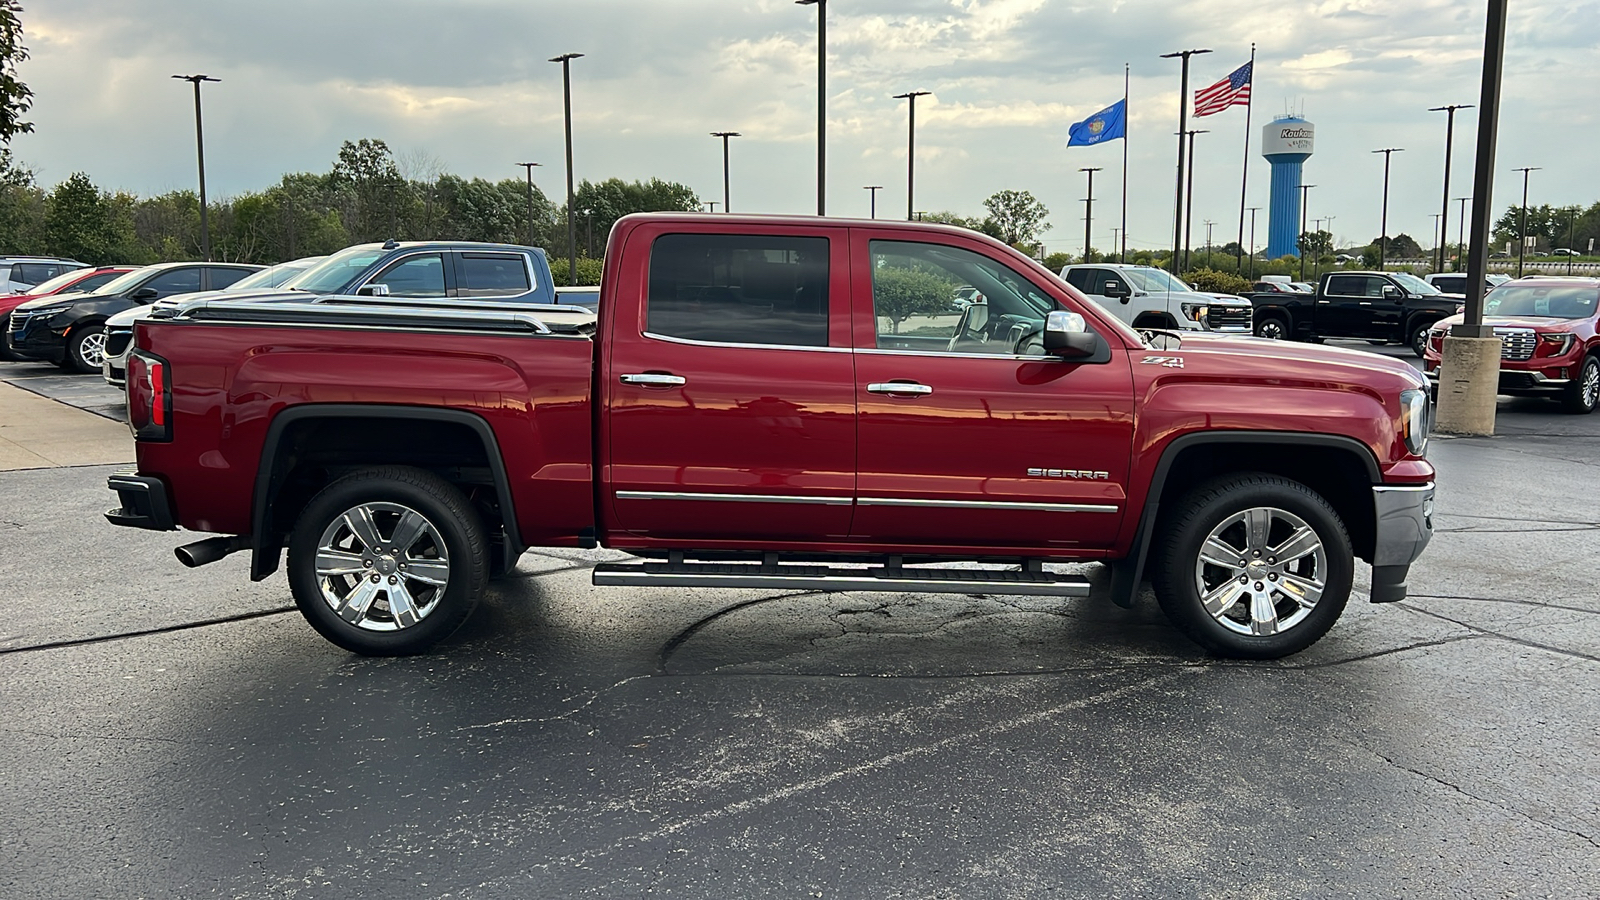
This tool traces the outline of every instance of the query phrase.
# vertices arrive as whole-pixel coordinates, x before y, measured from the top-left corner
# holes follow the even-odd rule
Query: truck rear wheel
[[[482,527],[467,498],[453,485],[424,470],[388,465],[361,470],[332,482],[310,501],[294,527],[288,552],[288,576],[295,600],[309,624],[333,644],[362,655],[392,656],[422,653],[451,634],[467,619],[481,597],[488,574],[488,553]]]
[[[1152,582],[1164,613],[1180,631],[1213,653],[1232,658],[1273,659],[1296,653],[1319,640],[1342,614],[1352,588],[1353,554],[1345,527],[1332,507],[1319,495],[1299,483],[1277,476],[1257,473],[1228,476],[1200,485],[1179,501],[1158,538]]]

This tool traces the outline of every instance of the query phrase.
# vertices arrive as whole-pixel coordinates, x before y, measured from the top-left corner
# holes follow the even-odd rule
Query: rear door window
[[[652,335],[718,343],[818,347],[828,345],[829,242],[827,238],[751,235],[671,234],[656,238],[651,251],[647,308],[647,330]]]
[[[1356,297],[1381,296],[1381,286],[1384,282],[1382,278],[1360,275],[1339,275],[1330,277],[1326,293],[1335,296],[1351,296]]]
[[[18,263],[12,268],[11,281],[33,286],[55,277],[71,268],[57,263]]]
[[[71,291],[91,292],[125,273],[114,271],[93,274],[71,285]]]
[[[209,281],[209,290],[221,290],[235,283],[251,273],[251,270],[240,269],[236,268],[210,267],[207,270]]]
[[[467,297],[483,297],[514,296],[527,293],[533,288],[525,258],[521,254],[462,253],[457,256],[458,287],[456,296]]]

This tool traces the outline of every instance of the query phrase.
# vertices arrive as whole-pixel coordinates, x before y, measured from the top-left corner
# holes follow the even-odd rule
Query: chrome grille
[[[1247,333],[1252,330],[1253,318],[1253,307],[1209,306],[1207,313],[1207,320],[1211,330],[1222,331],[1237,331]]]
[[[31,318],[33,314],[24,312],[13,312],[10,317],[10,331],[14,333],[19,333],[25,329],[26,325]]]
[[[132,330],[107,330],[104,354],[109,357],[119,357],[123,355],[131,342],[133,334]]]
[[[1534,331],[1530,329],[1516,329],[1496,328],[1495,333],[1500,339],[1502,343],[1501,355],[1503,360],[1518,361],[1528,360],[1533,356],[1538,340]]]

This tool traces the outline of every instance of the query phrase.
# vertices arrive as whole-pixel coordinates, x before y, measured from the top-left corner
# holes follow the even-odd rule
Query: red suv
[[[1502,284],[1485,295],[1484,323],[1493,327],[1502,344],[1498,393],[1513,396],[1547,396],[1559,399],[1569,413],[1591,413],[1600,402],[1600,336],[1597,332],[1597,317],[1600,313],[1600,279],[1577,277],[1533,277]],[[1462,322],[1462,315],[1441,319],[1430,332],[1424,355],[1424,369],[1428,378],[1438,384],[1442,339],[1451,325]]]
[[[18,358],[5,346],[4,335],[9,331],[10,317],[13,310],[23,303],[46,296],[72,292],[91,292],[115,278],[136,268],[131,266],[103,266],[75,269],[49,279],[21,293],[0,295],[0,359],[14,360]]]

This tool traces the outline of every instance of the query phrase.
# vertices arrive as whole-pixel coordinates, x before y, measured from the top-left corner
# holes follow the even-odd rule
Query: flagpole
[[[1122,138],[1124,143],[1122,180],[1121,243],[1119,260],[1122,264],[1127,262],[1126,246],[1127,240],[1127,196],[1128,174],[1128,135],[1129,113],[1128,109],[1130,64],[1125,62],[1125,84],[1123,118],[1123,134]]]
[[[1244,226],[1250,153],[1251,119],[1254,89],[1254,64],[1256,56],[1256,44],[1252,42],[1250,65],[1250,77],[1251,93],[1247,105],[1244,156],[1241,181],[1241,198],[1239,220],[1238,252],[1236,256],[1236,275],[1243,270],[1243,254]]]

